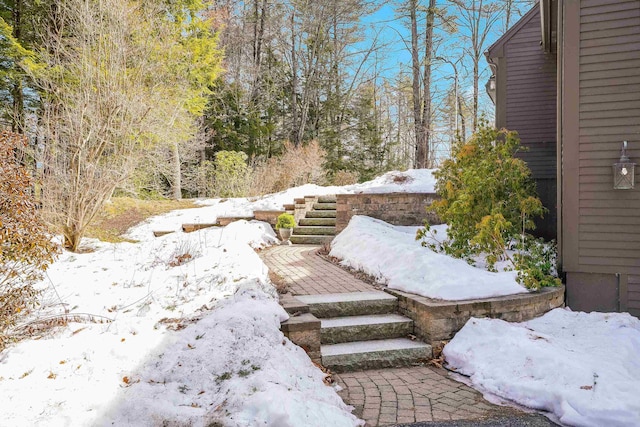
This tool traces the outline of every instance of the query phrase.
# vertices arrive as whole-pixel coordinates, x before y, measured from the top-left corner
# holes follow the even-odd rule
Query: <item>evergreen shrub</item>
[[[276,224],[276,229],[278,229],[285,228],[283,229],[293,228],[296,226],[295,221],[295,219],[293,215],[287,213],[283,213],[278,216]]]
[[[494,272],[496,262],[509,259],[519,272],[518,281],[529,289],[559,284],[559,280],[553,276],[554,266],[554,252],[528,234],[535,226],[533,219],[544,214],[545,209],[536,194],[530,171],[525,162],[514,155],[522,150],[517,132],[495,129],[482,122],[477,132],[468,141],[459,141],[453,148],[452,157],[444,162],[439,170],[434,173],[437,179],[436,191],[441,198],[433,203],[428,209],[435,212],[443,222],[448,224],[448,240],[435,244],[427,243],[424,238],[434,233],[427,223],[417,234],[417,239],[423,240],[422,245],[468,261],[473,264],[474,257],[484,255],[487,267]],[[518,253],[511,259],[507,253],[507,249],[517,249]]]

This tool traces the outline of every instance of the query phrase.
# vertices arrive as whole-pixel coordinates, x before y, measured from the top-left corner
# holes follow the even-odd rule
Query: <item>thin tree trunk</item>
[[[177,143],[173,145],[172,160],[173,171],[172,194],[172,198],[175,200],[182,200],[181,175],[181,163],[180,158],[179,147]]]
[[[478,61],[474,57],[473,72],[473,126],[472,130],[474,133],[477,129],[478,117],[478,109],[479,87],[479,66]]]
[[[461,131],[460,137],[461,135],[462,140],[466,140],[466,124],[465,117],[463,111],[462,97],[458,94],[457,93],[458,113],[460,119]]]
[[[24,102],[22,82],[21,80],[16,80],[13,84],[11,91],[13,106],[12,131],[18,133],[24,133]],[[17,40],[21,41],[22,2],[22,0],[15,0],[13,12],[13,37]]]
[[[433,53],[433,35],[435,15],[435,0],[430,0],[426,21],[424,70],[423,79],[423,109],[422,120],[424,144],[421,154],[423,155],[418,160],[418,168],[426,168],[430,166],[430,141],[431,109],[431,79],[432,69],[431,69]]]
[[[292,127],[290,134],[295,146],[297,147],[299,143],[298,133],[297,108],[298,71],[297,68],[296,45],[295,38],[295,5],[291,15],[291,65],[292,69],[291,98]]]

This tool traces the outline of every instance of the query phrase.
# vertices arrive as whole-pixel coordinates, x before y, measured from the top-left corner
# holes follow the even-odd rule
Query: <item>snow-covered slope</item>
[[[322,372],[313,365],[304,351],[287,340],[279,330],[280,321],[287,318],[267,277],[267,269],[253,249],[273,243],[276,239],[268,223],[239,221],[224,228],[202,230],[191,234],[175,233],[154,239],[150,233],[141,233],[142,242],[114,244],[88,241],[94,252],[79,254],[65,253],[48,270],[48,279],[41,284],[45,290],[45,304],[38,314],[40,318],[67,313],[72,316],[69,325],[35,335],[40,339],[29,339],[8,348],[0,354],[0,399],[2,406],[0,425],[23,426],[136,425],[209,425],[214,421],[233,426],[264,425],[298,426],[357,425],[358,421],[332,388],[324,385]]]

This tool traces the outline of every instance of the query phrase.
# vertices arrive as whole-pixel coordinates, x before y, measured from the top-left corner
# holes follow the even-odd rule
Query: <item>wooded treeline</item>
[[[228,149],[245,151],[250,157],[271,156],[279,152],[283,140],[289,140],[296,146],[315,139],[326,152],[325,167],[330,177],[339,171],[349,171],[362,181],[391,168],[432,167],[448,154],[450,143],[459,135],[464,138],[474,131],[483,112],[492,114],[484,87],[490,73],[482,57],[489,44],[532,5],[533,1],[497,0],[406,0],[391,2],[364,0],[281,1],[269,0],[223,0],[215,3],[221,24],[221,46],[225,50],[224,71],[204,123],[208,132],[207,146],[209,150]]]
[[[28,137],[30,148],[26,158],[40,182],[40,201],[51,222],[61,228],[69,248],[76,249],[88,223],[114,191],[147,196],[235,196],[261,191],[273,191],[310,180],[325,184],[368,180],[389,169],[433,167],[448,154],[451,142],[474,131],[485,104],[483,83],[489,75],[481,57],[485,49],[530,3],[511,0],[406,0],[391,2],[360,0],[3,0],[0,4],[0,112],[5,126]]]

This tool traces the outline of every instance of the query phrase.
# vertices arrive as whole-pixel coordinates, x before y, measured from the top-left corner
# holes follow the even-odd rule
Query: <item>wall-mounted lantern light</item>
[[[485,86],[486,91],[495,106],[496,102],[496,76],[492,75],[487,82]]]
[[[636,163],[630,162],[630,160],[626,153],[627,145],[627,141],[623,141],[623,145],[621,155],[619,162],[613,165],[614,179],[614,189],[633,189],[635,181],[634,176],[634,171]]]

